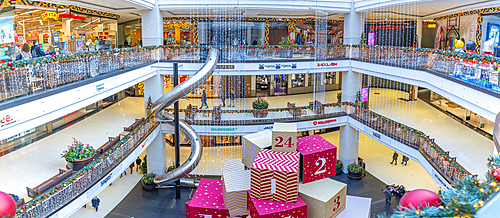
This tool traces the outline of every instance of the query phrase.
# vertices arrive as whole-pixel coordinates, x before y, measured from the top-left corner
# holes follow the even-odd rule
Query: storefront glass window
[[[291,75],[292,79],[291,81],[292,83],[292,88],[299,87],[305,87],[305,75],[307,74],[293,74]]]
[[[257,39],[257,45],[263,45],[265,37],[265,22],[216,22],[211,21],[207,22],[198,22],[198,43],[202,45],[212,44],[216,43],[219,45],[241,45],[239,44],[252,45],[255,39]]]
[[[287,41],[288,37],[288,22],[269,22],[269,44],[271,45],[275,45],[282,44]]]
[[[164,29],[164,44],[167,45],[180,45],[178,44],[186,45],[190,45],[193,40],[193,32],[192,23],[189,21],[165,21],[163,25]]]

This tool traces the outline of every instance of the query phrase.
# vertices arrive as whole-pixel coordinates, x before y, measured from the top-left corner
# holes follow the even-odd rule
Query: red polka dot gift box
[[[318,135],[311,135],[313,136],[302,137],[297,140],[297,148],[301,155],[301,169],[300,178],[304,184],[336,175],[336,161],[337,147],[332,144],[325,139]]]
[[[283,202],[274,201],[266,200],[251,198],[250,196],[250,192],[249,190],[247,200],[251,218],[303,218],[307,218],[307,207],[308,207],[304,201],[298,197],[297,198],[295,203]]]
[[[204,217],[225,218],[230,217],[229,212],[224,203],[223,196],[223,182],[220,180],[205,179],[201,179],[197,189],[192,199],[185,204],[186,210],[187,218],[197,218]]]

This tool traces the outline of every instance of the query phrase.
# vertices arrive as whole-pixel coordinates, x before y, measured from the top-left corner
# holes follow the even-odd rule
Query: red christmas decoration
[[[14,71],[15,69],[15,67],[11,67],[11,71]]]
[[[491,174],[492,175],[493,175],[496,180],[499,181],[500,181],[500,168],[496,168],[498,169],[494,169]]]
[[[408,192],[404,195],[403,196],[400,200],[399,205],[404,211],[403,207],[410,208],[410,204],[411,205],[416,208],[420,208],[428,206],[437,206],[441,205],[442,202],[438,194],[435,193],[431,191],[423,189],[419,189]]]
[[[6,216],[10,217],[14,217],[17,209],[16,203],[12,197],[12,196],[3,192],[0,192],[0,217]]]
[[[9,67],[10,66],[13,64],[10,62],[7,63]]]
[[[36,203],[33,203],[32,206],[36,206]]]

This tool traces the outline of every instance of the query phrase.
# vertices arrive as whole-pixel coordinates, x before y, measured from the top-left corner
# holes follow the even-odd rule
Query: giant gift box
[[[297,152],[293,153],[285,152],[275,152],[267,149],[261,150],[261,151],[252,165],[251,172],[251,198],[287,202],[297,202],[299,177],[298,175],[300,154]]]
[[[272,142],[271,144],[272,132],[269,130],[265,130],[263,131],[243,136],[242,157],[242,161],[245,166],[249,168],[253,165],[252,164],[261,150],[271,148]]]
[[[231,216],[232,217],[248,215],[250,213],[247,209],[247,191],[250,190],[250,170],[235,170],[231,171],[224,171],[223,174],[224,175],[223,182],[223,197],[225,204],[228,209]],[[243,165],[240,161],[239,163],[243,168]]]
[[[347,185],[343,183],[328,178],[304,184],[299,184],[299,197],[308,205],[307,210],[308,217],[313,218],[335,218],[345,209],[346,205],[346,195]]]
[[[186,212],[187,218],[197,218],[210,216],[220,218],[218,217],[225,218],[230,217],[229,212],[224,203],[222,193],[223,188],[221,180],[201,179],[195,194],[191,200],[185,204],[187,213]]]
[[[304,201],[298,197],[297,198],[295,203],[281,202],[251,198],[250,195],[250,191],[249,191],[247,200],[251,218],[280,218],[284,217],[291,218],[307,218],[307,209],[308,207]]]
[[[274,123],[273,127],[272,136],[272,149],[273,151],[284,152],[292,152],[292,153],[296,152],[297,148],[297,124],[295,123]]]
[[[223,173],[231,171],[234,171],[245,170],[244,166],[242,163],[241,159],[225,159],[225,161],[223,167]]]
[[[330,177],[336,175],[336,161],[337,147],[332,144],[325,139],[318,135],[311,135],[313,136],[302,137],[297,140],[298,147],[297,147],[301,154],[301,171],[300,178],[305,185],[306,183]]]

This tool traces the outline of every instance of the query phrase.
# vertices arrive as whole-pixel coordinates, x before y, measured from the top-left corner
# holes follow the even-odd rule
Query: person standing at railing
[[[229,106],[230,108],[232,104],[232,107],[235,107],[235,105],[234,101],[236,96],[234,90],[231,90],[230,97],[230,102]]]
[[[100,200],[100,199],[96,197],[98,196],[95,197],[91,200],[92,206],[93,207],[95,208],[96,212],[98,212],[98,208],[100,203]]]
[[[201,102],[202,100],[201,104],[202,102],[200,109],[204,108],[203,107],[204,104],[208,110],[207,99],[207,95],[205,90],[203,90],[202,95]]]
[[[398,153],[395,151],[393,154],[391,165],[394,161],[395,166],[396,164],[397,166]]]
[[[220,98],[222,102],[222,107],[226,107],[225,106],[226,95],[224,91],[221,91],[220,96]]]
[[[20,59],[27,60],[28,60],[32,58],[30,50],[30,46],[26,43],[24,43],[20,52],[19,51],[19,55],[16,58],[16,60],[22,60]]]
[[[256,37],[252,43],[252,45],[256,46],[257,44],[258,46],[258,40]]]
[[[33,46],[31,48],[31,52],[32,58],[42,57],[45,56],[44,52],[43,52],[38,44],[38,43],[35,39],[33,42]]]

